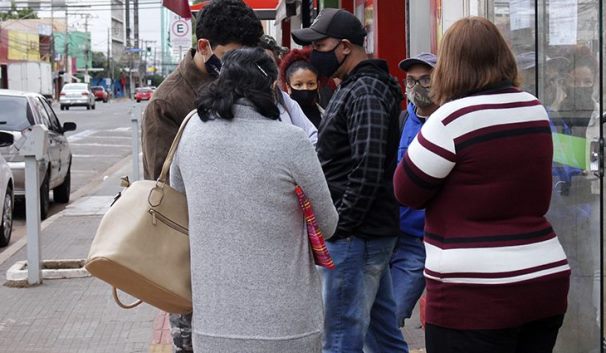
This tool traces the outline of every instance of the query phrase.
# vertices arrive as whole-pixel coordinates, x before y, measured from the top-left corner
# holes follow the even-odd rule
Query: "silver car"
[[[96,108],[95,102],[95,97],[91,90],[90,86],[85,83],[69,83],[64,85],[61,91],[60,96],[60,106],[61,110],[68,110],[72,106],[85,106],[88,110]]]
[[[13,225],[14,197],[14,182],[11,170],[4,158],[0,155],[0,197],[2,218],[0,220],[0,248],[8,245],[10,241],[12,233]],[[4,132],[0,132],[0,148],[9,146],[13,144],[14,138],[12,134]]]
[[[53,110],[44,97],[36,93],[27,93],[0,89],[0,130],[11,133],[16,141],[22,136],[22,131],[36,124],[43,124],[48,128],[49,146],[47,154],[43,160],[39,162],[40,198],[41,215],[43,219],[47,217],[50,201],[49,191],[53,190],[54,202],[69,203],[71,188],[71,171],[72,153],[67,139],[64,135],[65,132],[76,130],[76,124],[72,122],[67,122],[61,125]],[[16,199],[24,199],[25,193],[25,179],[24,175],[25,163],[14,144],[8,147],[0,147],[0,152],[6,160],[14,176],[14,194]]]

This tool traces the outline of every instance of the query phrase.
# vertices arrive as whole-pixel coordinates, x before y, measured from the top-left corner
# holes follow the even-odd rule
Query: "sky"
[[[70,28],[76,27],[79,31],[84,31],[85,25],[85,20],[83,15],[88,14],[93,15],[89,19],[89,30],[92,34],[92,47],[94,51],[98,51],[107,52],[107,43],[108,29],[111,25],[111,20],[109,6],[110,0],[100,0],[96,1],[88,0],[70,0],[67,4],[80,6],[93,5],[89,8],[68,7],[69,15],[69,24]],[[140,40],[156,41],[155,45],[159,48],[160,44],[161,20],[161,0],[140,0],[139,19],[139,33]],[[55,18],[64,18],[64,8],[59,8],[55,10]],[[38,12],[39,17],[51,17],[51,12],[42,10]],[[132,0],[131,1],[131,26],[133,25],[132,6]]]

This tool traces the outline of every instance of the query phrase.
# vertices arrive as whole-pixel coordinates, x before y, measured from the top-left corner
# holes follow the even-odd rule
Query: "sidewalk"
[[[26,288],[10,288],[5,285],[0,288],[0,353],[172,353],[168,318],[166,314],[146,304],[130,310],[121,309],[114,303],[109,286],[102,281],[90,277],[56,280],[45,280],[41,286]],[[88,194],[76,200],[63,211],[51,217],[43,223],[41,238],[42,259],[82,259],[86,257],[99,222],[114,196],[120,189],[119,176],[131,174],[131,164],[129,160],[121,162],[118,170],[92,189]],[[414,314],[404,331],[412,353],[424,352],[423,330],[418,329],[418,313]],[[21,248],[0,264],[0,274],[4,284],[6,270],[18,261],[26,260],[26,246]],[[122,300],[129,303],[132,299],[123,293]]]
[[[97,279],[89,277],[59,280],[45,280],[41,286],[26,288],[0,287],[0,353],[85,353],[99,353],[170,352],[169,327],[164,314],[147,304],[128,311],[118,307],[113,300],[110,287]],[[85,259],[91,242],[102,216],[114,195],[120,190],[119,176],[130,174],[130,163],[124,163],[121,169],[98,186],[94,192],[77,200],[63,211],[44,222],[41,237],[42,259]],[[27,259],[25,246],[0,265],[0,272],[4,284],[6,270],[17,261]],[[124,301],[132,300],[125,295]]]

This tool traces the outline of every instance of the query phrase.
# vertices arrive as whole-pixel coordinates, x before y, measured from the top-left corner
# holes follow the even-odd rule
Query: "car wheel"
[[[50,198],[49,194],[50,190],[49,188],[50,178],[50,166],[47,172],[40,188],[40,214],[42,220],[47,219],[50,205]]]
[[[138,99],[136,100],[138,104],[139,103],[142,101]]]
[[[3,202],[3,206],[2,217],[0,225],[0,246],[3,247],[8,245],[10,241],[13,227],[13,194],[12,187],[8,186]]]
[[[96,108],[96,104],[93,104],[92,109],[95,110]]]
[[[108,103],[108,102],[107,98],[106,100],[103,100],[103,103]]]
[[[86,110],[90,110],[91,109],[91,105],[89,103],[86,108],[88,109]]]
[[[55,202],[61,203],[65,204],[69,202],[70,198],[71,186],[71,166],[70,166],[63,182],[63,183],[54,189],[53,190],[53,197]]]
[[[61,111],[65,110],[65,106],[61,105],[60,108]]]
[[[65,106],[65,110],[69,110],[69,106]]]

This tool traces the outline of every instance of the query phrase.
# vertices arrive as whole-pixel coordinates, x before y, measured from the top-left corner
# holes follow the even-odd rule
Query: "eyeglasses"
[[[429,88],[431,84],[431,77],[428,75],[426,75],[417,80],[411,77],[407,77],[404,81],[405,86],[408,88],[413,88],[417,83],[421,85],[421,86],[425,88]]]

